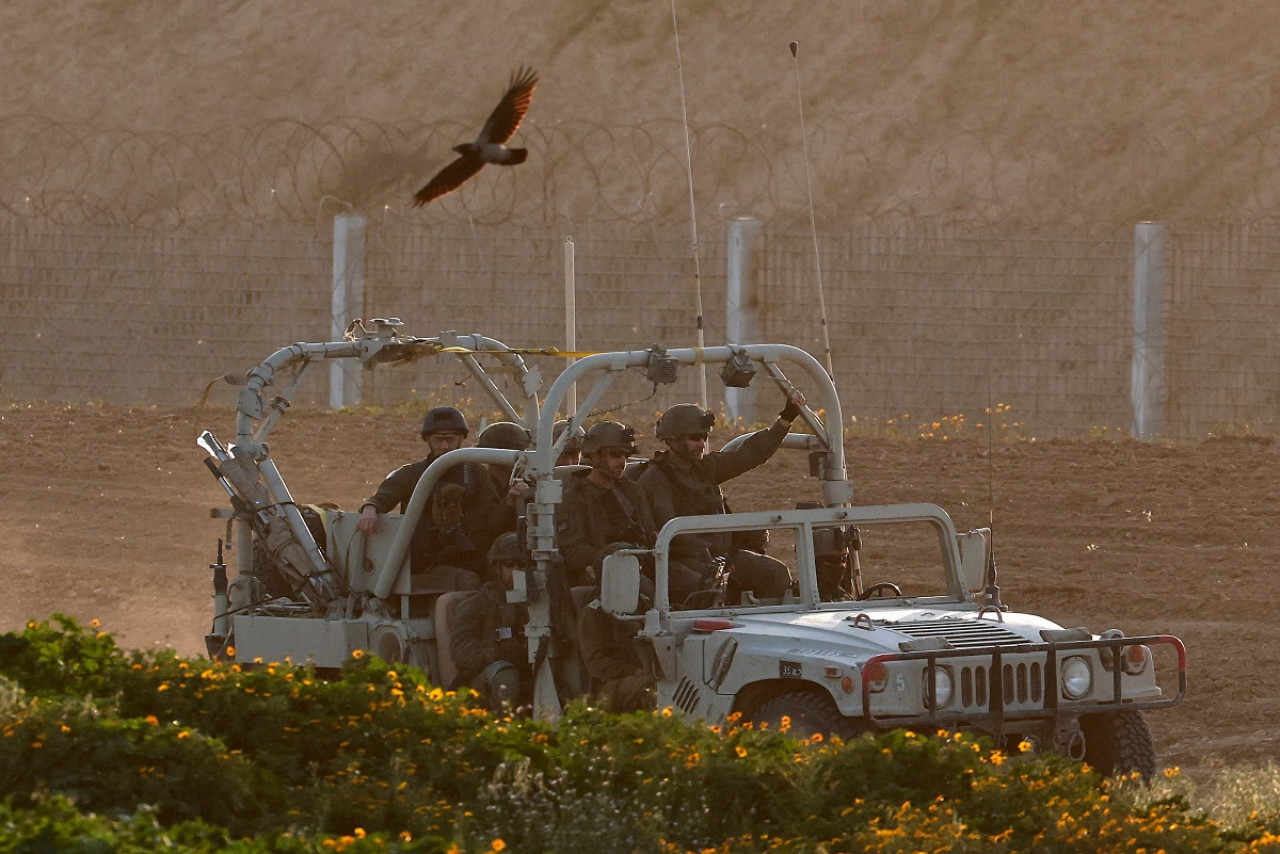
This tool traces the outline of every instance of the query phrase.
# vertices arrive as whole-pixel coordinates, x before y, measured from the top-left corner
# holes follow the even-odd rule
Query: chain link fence
[[[358,211],[367,217],[364,304],[352,316],[402,318],[407,333],[478,332],[520,347],[564,346],[565,241],[574,242],[578,349],[599,350],[694,346],[696,294],[703,300],[707,344],[726,341],[726,225],[747,213],[763,222],[755,297],[758,337],[823,353],[819,271],[834,373],[848,415],[913,433],[999,408],[1010,427],[1037,436],[1127,432],[1132,422],[1134,240],[1132,226],[1102,229],[1081,224],[1081,197],[1045,194],[1043,221],[1034,228],[990,224],[1044,187],[1045,163],[1019,181],[976,141],[940,152],[888,150],[876,157],[924,169],[935,192],[983,200],[977,220],[946,223],[914,219],[911,202],[869,184],[820,192],[816,257],[804,196],[803,162],[768,156],[779,140],[726,128],[700,128],[694,142],[700,234],[695,263],[682,132],[668,122],[612,129],[579,123],[521,129],[532,154],[527,168],[488,170],[464,190],[410,215],[403,203],[424,177],[417,166],[467,134],[461,126],[277,123],[187,136],[109,132],[24,117],[0,121],[0,397],[11,400],[99,401],[168,407],[192,404],[218,376],[242,374],[280,346],[332,337],[333,216]],[[1170,230],[1165,298],[1164,436],[1277,430],[1280,384],[1275,362],[1280,236],[1267,184],[1257,181],[1245,225],[1183,224]],[[406,372],[375,370],[364,377],[363,402],[384,407],[419,398],[466,404],[473,394],[456,367],[427,361]],[[641,424],[672,398],[697,399],[697,382],[686,375],[659,396],[640,379],[615,404]],[[847,147],[839,125],[813,131],[814,174],[834,173],[835,158],[877,160]],[[328,382],[318,373],[304,384],[302,398],[325,406]],[[1137,184],[1162,181],[1158,158],[1133,163]],[[1046,150],[1069,163],[1072,141],[1065,137]],[[209,399],[229,404],[235,391],[215,383]],[[1232,181],[1233,171],[1202,175],[1204,181]],[[562,365],[537,356],[550,378]],[[711,377],[712,403],[721,402],[720,383]]]
[[[875,423],[896,422],[913,432],[940,419],[980,416],[996,405],[1027,434],[1041,436],[1127,431],[1131,421],[1133,237],[1129,233],[1097,236],[933,227],[868,227],[819,234],[820,259],[835,378],[849,415]],[[193,404],[219,375],[241,375],[280,346],[331,337],[332,235],[309,226],[285,225],[221,232],[142,232],[120,227],[64,227],[7,221],[0,228],[0,394],[10,400],[65,400],[177,406]],[[1196,437],[1218,432],[1276,431],[1280,380],[1276,365],[1280,227],[1255,227],[1172,234],[1167,295],[1165,436]],[[412,335],[475,331],[519,347],[564,347],[564,234],[560,229],[409,224],[395,219],[368,230],[364,318],[398,316]],[[655,343],[678,348],[695,344],[694,267],[689,235],[683,229],[631,224],[582,228],[572,235],[576,270],[577,346],[583,350],[644,349]],[[764,225],[757,297],[760,339],[796,344],[821,357],[823,348],[811,234]],[[473,395],[458,367],[429,360],[408,371],[374,370],[364,379],[364,403],[387,406],[419,397],[465,404]],[[699,252],[707,344],[726,341],[724,230],[709,230]],[[642,377],[630,391],[631,416],[642,423],[671,396],[696,399],[697,385],[687,376],[652,404]],[[328,382],[318,373],[304,384],[302,398],[325,406]],[[233,402],[234,390],[215,384],[212,401]],[[713,403],[722,398],[719,381],[711,377]]]

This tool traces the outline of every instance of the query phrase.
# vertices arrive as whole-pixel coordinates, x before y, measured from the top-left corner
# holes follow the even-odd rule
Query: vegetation
[[[725,729],[690,726],[665,713],[614,716],[576,704],[556,726],[517,717],[494,717],[427,683],[419,671],[359,655],[328,681],[306,669],[267,663],[250,667],[119,649],[111,636],[57,615],[0,639],[0,851],[172,851],[681,852],[946,851],[961,852],[1280,852],[1280,810],[1273,795],[1245,813],[1247,780],[1233,780],[1224,793],[1237,811],[1229,815],[1194,807],[1174,776],[1150,788],[1132,781],[1101,781],[1092,771],[1057,757],[1007,756],[966,735],[899,732],[849,743],[806,741],[736,723]]]

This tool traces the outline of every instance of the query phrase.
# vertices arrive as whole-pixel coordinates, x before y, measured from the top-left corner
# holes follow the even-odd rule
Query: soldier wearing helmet
[[[410,543],[411,571],[431,578],[430,584],[443,590],[476,589],[480,582],[476,571],[480,567],[474,548],[457,527],[456,506],[471,467],[456,467],[447,471],[428,501],[429,512],[424,512],[420,518]],[[459,410],[450,406],[440,406],[427,411],[419,433],[430,449],[426,457],[398,468],[386,476],[373,496],[369,497],[360,508],[359,530],[367,534],[376,531],[379,515],[389,513],[398,508],[404,511],[420,478],[430,464],[443,455],[460,447],[469,433],[467,421]]]
[[[498,537],[488,550],[485,581],[479,590],[459,604],[449,644],[450,652],[458,668],[460,683],[468,685],[479,693],[488,707],[495,711],[527,703],[532,682],[524,629],[528,621],[528,607],[524,601],[513,601],[515,573],[528,563],[516,533],[508,532]]]
[[[621,547],[647,547],[652,545],[656,529],[648,497],[642,486],[624,477],[628,458],[636,453],[634,428],[616,421],[602,421],[593,425],[583,439],[582,456],[591,469],[572,473],[567,479],[565,494],[556,512],[557,542],[565,561],[571,586],[598,585],[600,565],[606,555]]]
[[[585,434],[581,427],[576,427],[570,433],[556,461],[556,466],[579,465],[581,460],[582,444]],[[553,428],[553,442],[558,442],[570,425],[570,420],[561,420],[556,422]]]
[[[514,477],[514,462],[499,463],[487,463],[470,488],[462,506],[463,526],[479,549],[486,550],[502,533],[514,531],[525,500],[530,492],[529,483]],[[477,447],[518,451],[527,450],[533,442],[526,428],[516,422],[494,422],[483,429],[477,439]]]
[[[845,530],[838,528],[821,528],[813,531],[813,539],[820,601],[845,601],[854,599],[850,568],[850,547]]]
[[[676,404],[665,411],[657,422],[657,436],[668,448],[656,454],[637,480],[650,494],[657,528],[677,516],[727,513],[721,484],[766,462],[777,451],[805,401],[800,393],[794,390],[771,427],[754,433],[735,449],[707,452],[707,443],[715,416],[694,403]],[[706,535],[684,535],[673,541],[669,573],[670,597],[673,607],[680,607],[691,594],[712,587],[718,562],[723,560],[730,571],[730,588],[738,592],[751,592],[759,598],[781,598],[792,583],[787,565],[768,556],[733,547],[731,534]]]

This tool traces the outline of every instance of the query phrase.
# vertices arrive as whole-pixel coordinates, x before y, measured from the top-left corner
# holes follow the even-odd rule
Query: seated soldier
[[[821,601],[849,601],[855,599],[852,583],[850,561],[850,547],[844,531],[838,528],[824,528],[813,531],[813,539],[819,595]]]
[[[531,697],[532,679],[524,630],[528,620],[527,603],[509,601],[508,593],[514,589],[514,573],[523,564],[523,555],[516,532],[507,532],[497,538],[488,552],[488,571],[481,589],[459,604],[449,645],[450,653],[458,670],[460,683],[467,685],[479,693],[488,708],[494,711],[526,705]]]
[[[530,486],[525,481],[513,479],[513,464],[485,464],[478,476],[469,480],[460,507],[462,529],[482,555],[501,534],[515,530],[525,499],[529,496]],[[528,431],[522,425],[512,422],[494,422],[480,432],[476,447],[524,451],[532,444]]]
[[[643,625],[641,621],[620,619],[603,610],[596,599],[578,615],[577,630],[583,662],[593,682],[592,693],[600,698],[605,710],[615,713],[643,710],[652,711],[655,707],[655,676],[642,664],[634,642],[635,635]],[[646,597],[641,596],[637,612],[642,613],[651,606]]]
[[[655,523],[659,528],[675,516],[718,514],[727,512],[721,484],[766,462],[781,445],[794,419],[800,414],[803,398],[797,391],[785,403],[773,425],[750,435],[742,444],[731,450],[707,452],[707,442],[715,419],[712,413],[695,404],[678,404],[666,410],[657,423],[657,437],[667,445],[667,450],[656,453],[637,480],[651,495]],[[669,570],[671,606],[681,608],[690,595],[713,587],[721,564],[729,568],[729,587],[736,592],[750,592],[760,598],[781,598],[792,583],[787,565],[769,556],[733,546],[730,534],[689,535],[680,536],[673,541]]]
[[[570,584],[574,586],[598,585],[600,567],[605,556],[622,547],[647,548],[654,544],[655,529],[648,497],[642,486],[624,477],[628,457],[636,452],[634,429],[615,421],[604,421],[591,426],[583,442],[583,456],[591,469],[587,471],[576,471],[568,478],[563,499],[556,512],[558,545],[569,573]]]
[[[480,586],[479,575],[480,563],[474,547],[460,527],[460,497],[467,481],[475,479],[475,466],[458,466],[447,471],[429,497],[427,508],[419,519],[410,543],[410,561],[413,574],[442,590],[474,590]],[[454,406],[435,407],[425,415],[420,435],[430,448],[428,456],[416,462],[399,467],[384,479],[375,493],[361,505],[358,529],[366,534],[375,532],[379,514],[386,514],[397,508],[403,513],[419,480],[429,465],[444,454],[460,447],[470,431],[465,418]]]

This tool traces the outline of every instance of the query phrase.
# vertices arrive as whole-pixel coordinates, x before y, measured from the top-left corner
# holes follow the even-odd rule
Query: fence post
[[[1165,254],[1168,241],[1168,225],[1161,223],[1138,223],[1135,232],[1133,356],[1131,386],[1131,402],[1133,413],[1132,433],[1135,438],[1149,440],[1157,438],[1163,429],[1164,375],[1164,322]]]
[[[356,214],[339,214],[334,219],[333,277],[331,307],[331,340],[341,340],[351,319],[363,309],[365,274],[365,245],[366,217]],[[340,359],[330,363],[330,407],[335,409],[360,403],[362,394],[362,379],[361,366],[356,359]]]
[[[758,304],[757,285],[762,224],[759,220],[745,217],[732,219],[728,225],[728,244],[726,266],[726,333],[729,344],[759,343]],[[725,388],[726,414],[731,419],[742,419],[749,423],[755,420],[755,391],[751,389]]]

